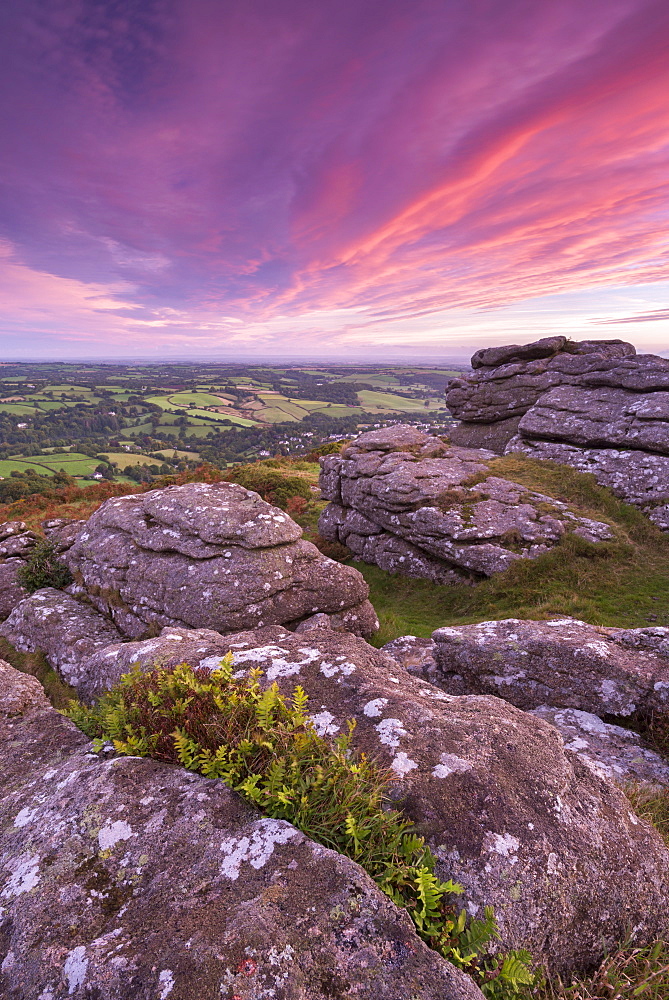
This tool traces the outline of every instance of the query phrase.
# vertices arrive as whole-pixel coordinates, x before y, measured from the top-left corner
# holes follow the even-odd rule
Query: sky
[[[482,346],[529,341],[558,332],[577,339],[623,338],[645,352],[669,351],[669,2],[663,0],[226,0],[20,0],[0,8],[0,358],[182,357],[365,360],[465,358]]]

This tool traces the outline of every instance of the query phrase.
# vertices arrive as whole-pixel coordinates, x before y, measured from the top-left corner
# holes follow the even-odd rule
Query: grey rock
[[[510,418],[486,424],[459,422],[449,429],[449,439],[451,443],[460,447],[486,449],[500,455],[504,454],[507,444],[517,435],[520,416]]]
[[[49,663],[67,683],[76,688],[85,675],[87,659],[96,651],[120,640],[120,634],[111,621],[105,618],[89,605],[62,591],[45,587],[20,601],[0,628],[0,632],[17,650],[27,652],[42,652]]]
[[[668,921],[664,903],[669,883],[669,855],[656,831],[635,816],[622,792],[567,749],[555,727],[495,697],[452,697],[400,668],[394,671],[387,654],[348,634],[320,629],[298,635],[273,626],[228,637],[237,670],[262,669],[262,684],[276,683],[288,694],[299,684],[309,696],[309,712],[320,734],[332,736],[346,732],[347,719],[355,719],[354,746],[390,769],[396,778],[391,792],[428,840],[435,855],[437,876],[454,879],[465,885],[464,901],[472,913],[493,904],[500,920],[503,946],[525,946],[554,970],[591,966],[606,946],[621,939],[632,926],[639,940],[650,940]]]
[[[489,451],[458,448],[403,425],[361,435],[339,454],[322,458],[321,494],[331,502],[319,519],[319,533],[325,538],[347,546],[359,558],[389,571],[428,579],[439,584],[478,580],[504,570],[517,559],[534,558],[552,548],[568,530],[595,542],[612,537],[608,525],[577,516],[564,503],[493,475],[487,464],[495,455]]]
[[[43,688],[37,678],[27,674],[21,673],[4,660],[0,659],[0,719],[7,718],[32,712],[51,709]]]
[[[15,557],[24,558],[28,556],[34,548],[38,540],[38,536],[33,532],[27,530],[23,532],[15,532],[8,536],[0,542],[0,558]]]
[[[67,550],[74,542],[77,536],[85,524],[84,520],[65,518],[51,518],[43,521],[41,526],[45,536],[55,547],[56,553],[61,553]]]
[[[653,792],[669,789],[669,762],[651,750],[643,746],[637,733],[619,726],[606,723],[596,715],[578,710],[542,706],[530,712],[555,726],[561,733],[567,749],[576,753],[584,763],[600,774],[615,781],[622,786],[640,786]]]
[[[446,389],[446,403],[452,414],[461,421],[486,424],[524,415],[547,391],[560,386],[606,386],[630,389],[641,392],[669,388],[669,360],[651,355],[634,356],[634,347],[623,342],[602,341],[568,345],[550,357],[527,360],[503,360],[492,366],[480,367],[470,375],[450,380]],[[506,349],[492,349],[500,353]]]
[[[567,340],[564,336],[553,336],[525,345],[512,345],[503,347],[483,349],[476,352],[471,359],[471,364],[473,369],[484,367],[494,367],[513,361],[552,357],[566,346]]]
[[[507,453],[523,453],[532,458],[551,461],[571,466],[579,471],[593,474],[598,483],[611,489],[614,494],[626,502],[638,507],[663,530],[669,530],[669,456],[637,450],[628,450],[612,448],[587,448],[561,442],[527,439],[516,436],[507,447]]]
[[[0,619],[5,619],[22,599],[28,596],[28,592],[18,578],[19,571],[25,568],[27,564],[24,560],[17,558],[8,558],[0,561]]]
[[[229,649],[229,643],[219,632],[205,629],[192,629],[171,626],[163,629],[159,636],[143,640],[118,642],[101,646],[81,661],[75,686],[80,700],[90,703],[117,683],[121,676],[136,669],[146,671],[156,668],[170,668],[182,663],[188,663],[195,667],[216,668]]]
[[[658,391],[644,395],[624,389],[607,387],[597,388],[563,386],[547,392],[519,421],[519,432],[522,437],[555,440],[587,447],[637,449],[669,455],[669,392]]]
[[[418,939],[407,914],[397,909],[354,862],[314,843],[285,821],[263,818],[221,782],[140,758],[99,759],[84,734],[43,702],[27,702],[19,716],[13,707],[24,699],[25,678],[0,666],[1,692],[14,681],[17,693],[0,696],[0,766],[4,777],[0,810],[0,993],[5,1000],[51,1000],[90,996],[102,1000],[164,1000],[169,996],[202,1000],[279,996],[299,1000],[330,1000],[334,995],[374,1000],[483,1000],[479,989]]]
[[[379,625],[368,599],[368,588],[359,571],[324,557],[313,544],[302,539],[301,529],[286,513],[264,502],[258,495],[234,483],[194,483],[107,500],[84,525],[62,557],[76,580],[75,591],[84,595],[102,612],[110,616],[125,637],[138,638],[162,626],[187,626],[227,632],[264,623],[296,623],[316,612],[341,615],[351,629],[369,636]]]
[[[421,677],[428,681],[433,682],[438,673],[438,668],[434,656],[435,642],[430,638],[423,638],[410,635],[406,635],[396,638],[380,648],[388,655],[403,669],[416,676]]]
[[[636,355],[633,346],[620,341],[586,341],[579,343],[566,343],[550,357],[521,358],[516,346],[477,353],[474,373],[449,381],[445,398],[451,413],[463,422],[453,432],[453,441],[471,444],[489,442],[489,447],[506,453],[523,452],[531,457],[551,460],[593,473],[599,483],[612,489],[622,499],[641,508],[661,529],[669,531],[669,359],[651,355]],[[517,433],[510,435],[517,420]],[[536,345],[527,345],[529,353]]]
[[[24,533],[28,531],[27,526],[23,521],[9,521],[0,524],[0,541],[4,541],[9,538]]]
[[[593,626],[581,621],[569,618],[550,621],[525,621],[514,619],[484,622],[473,625],[440,628],[433,633],[434,655],[439,673],[437,683],[447,691],[497,695],[524,710],[546,706],[577,709],[601,716],[608,714],[626,716],[636,711],[666,711],[669,706],[669,656],[657,636],[658,628],[649,639],[646,629],[624,630]],[[632,633],[641,633],[635,646]]]

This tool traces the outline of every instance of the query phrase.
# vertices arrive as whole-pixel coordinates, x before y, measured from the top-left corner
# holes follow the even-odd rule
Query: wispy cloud
[[[444,315],[496,311],[533,299],[586,289],[636,287],[664,280],[669,270],[669,106],[669,6],[659,0],[551,0],[530,6],[523,0],[412,0],[287,1],[152,0],[103,5],[84,0],[27,0],[0,10],[0,85],[9,97],[3,106],[0,233],[16,251],[5,264],[4,330],[41,330],[45,339],[80,335],[104,348],[108,337],[141,343],[148,329],[154,344],[230,342],[231,330],[259,345],[347,345],[357,329],[381,344],[391,327],[406,340],[437,344],[446,337]],[[665,319],[667,311],[651,309],[640,317],[587,319],[587,323],[634,323]]]

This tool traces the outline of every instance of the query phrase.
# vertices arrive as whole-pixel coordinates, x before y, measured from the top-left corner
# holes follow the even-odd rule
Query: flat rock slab
[[[644,746],[638,734],[622,727],[606,723],[596,715],[574,709],[564,709],[542,706],[533,710],[532,714],[549,722],[559,730],[563,737],[566,748],[578,754],[581,759],[599,773],[623,786],[640,785],[655,791],[669,789],[669,762]]]
[[[565,503],[494,475],[486,463],[495,457],[490,451],[457,448],[404,424],[363,434],[339,454],[322,458],[321,495],[331,501],[318,522],[321,536],[345,545],[359,558],[389,571],[427,579],[439,584],[474,581],[505,570],[517,559],[536,557],[550,550],[569,530],[594,543],[612,537],[610,526],[576,515]]]
[[[0,993],[5,1000],[61,1000],[88,996],[103,1000],[226,1000],[274,997],[289,1000],[330,1000],[351,995],[367,1000],[483,1000],[477,986],[420,942],[406,913],[399,910],[354,862],[314,843],[287,823],[262,817],[220,782],[137,757],[100,760],[83,734],[36,696],[26,699],[22,675],[15,678],[16,696],[5,694],[17,672],[0,663],[0,764],[3,774],[3,796],[0,805]]]
[[[339,613],[357,634],[371,635],[379,625],[368,599],[368,588],[361,574],[322,555],[314,545],[302,539],[302,529],[284,512],[263,501],[257,494],[233,483],[194,483],[107,500],[86,522],[62,557],[75,578],[77,588],[102,612],[110,616],[124,636],[138,639],[158,627],[177,625],[227,632],[268,623],[295,623],[316,612]]]
[[[391,657],[349,634],[319,628],[299,635],[271,626],[227,637],[238,670],[262,669],[264,684],[276,683],[289,694],[299,683],[309,695],[309,710],[318,732],[327,737],[346,732],[347,719],[355,719],[354,745],[389,768],[396,781],[391,792],[426,837],[437,859],[437,875],[462,882],[466,889],[465,901],[471,912],[479,912],[486,903],[496,907],[504,946],[524,946],[555,970],[591,965],[605,945],[621,939],[633,925],[640,939],[652,939],[666,923],[666,895],[669,890],[669,856],[657,832],[636,817],[622,793],[566,749],[557,728],[494,697],[453,697],[403,671]]]
[[[76,687],[84,677],[86,661],[96,651],[120,640],[121,635],[112,622],[97,612],[94,608],[63,591],[45,587],[20,601],[0,628],[0,632],[17,650],[25,652],[42,652],[49,663],[69,685]]]
[[[551,621],[525,621],[514,619],[484,622],[465,626],[440,628],[433,633],[434,655],[438,670],[437,683],[451,693],[496,694],[520,708],[531,709],[546,705],[578,709],[601,716],[608,714],[626,716],[636,711],[665,710],[669,707],[669,647],[664,636],[669,630],[660,628],[627,630],[598,627],[571,618]]]

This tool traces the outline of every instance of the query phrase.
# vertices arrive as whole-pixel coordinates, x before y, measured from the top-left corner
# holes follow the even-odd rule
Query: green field
[[[18,416],[35,416],[35,408],[34,406],[22,403],[0,403],[0,412],[2,412]]]
[[[112,464],[116,464],[119,468],[123,469],[127,466],[149,465],[160,464],[160,462],[146,455],[128,452],[104,452],[105,456]]]
[[[168,401],[180,408],[187,407],[193,404],[200,407],[215,406],[225,405],[227,400],[219,396],[206,392],[196,391],[171,394],[168,397]]]
[[[392,393],[369,390],[361,390],[358,395],[362,405],[368,412],[403,412],[412,413],[444,408],[444,402],[440,399],[429,399],[429,406],[425,406],[425,400],[420,398],[416,399],[402,397]]]
[[[28,468],[32,468],[43,475],[52,474],[62,468],[68,475],[77,476],[91,475],[99,463],[97,459],[74,452],[58,452],[46,455],[27,457],[14,457],[0,461],[0,476],[7,477],[13,471],[25,472]]]

